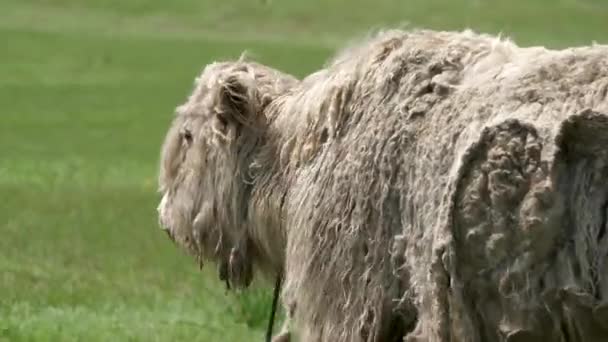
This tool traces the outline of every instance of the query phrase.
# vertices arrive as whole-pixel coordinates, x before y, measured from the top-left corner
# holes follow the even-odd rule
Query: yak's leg
[[[273,337],[272,342],[291,342],[291,325],[295,311],[295,304],[285,304],[286,317],[281,327],[280,332]]]
[[[289,330],[289,319],[286,319],[279,333],[273,337],[272,342],[290,342],[291,340],[291,334]]]

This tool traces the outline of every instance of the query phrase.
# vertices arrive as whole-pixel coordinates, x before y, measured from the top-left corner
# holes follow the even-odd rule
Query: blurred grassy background
[[[156,169],[160,144],[175,107],[186,98],[196,74],[210,61],[236,57],[246,49],[258,60],[300,76],[321,67],[326,58],[348,40],[372,29],[401,24],[438,29],[473,29],[512,36],[523,45],[541,44],[556,47],[608,41],[608,3],[603,0],[400,0],[316,0],[312,1],[246,0],[0,0],[0,234],[0,341],[261,341],[272,290],[264,287],[242,295],[225,294],[212,269],[200,273],[191,259],[180,253],[156,227]]]

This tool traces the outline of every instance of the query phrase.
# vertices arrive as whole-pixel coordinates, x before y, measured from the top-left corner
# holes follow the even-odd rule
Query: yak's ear
[[[260,117],[259,113],[260,107],[258,103],[258,96],[254,76],[246,70],[239,70],[231,73],[224,78],[219,80],[219,88],[217,102],[218,107],[216,113],[217,118],[216,127],[220,133],[227,134],[232,128],[237,129],[241,127],[254,128],[258,125]]]

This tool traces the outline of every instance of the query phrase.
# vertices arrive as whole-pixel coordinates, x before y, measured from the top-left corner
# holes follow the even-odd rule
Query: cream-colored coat
[[[507,40],[471,32],[399,31],[384,31],[339,53],[324,69],[302,80],[246,60],[211,64],[202,72],[188,101],[179,108],[163,148],[160,182],[163,199],[159,207],[161,224],[177,242],[202,262],[207,259],[218,261],[221,277],[233,286],[248,286],[256,267],[269,276],[284,272],[283,302],[292,316],[293,330],[304,341],[593,341],[608,340],[608,239],[606,232],[608,194],[608,46],[590,46],[561,50],[519,47]]]

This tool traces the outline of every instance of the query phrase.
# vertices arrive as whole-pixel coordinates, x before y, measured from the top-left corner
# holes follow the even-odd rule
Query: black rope
[[[277,306],[281,285],[282,279],[282,275],[279,273],[277,276],[274,289],[273,300],[271,310],[268,327],[267,328],[266,338],[266,342],[271,342],[273,333],[273,328]]]

